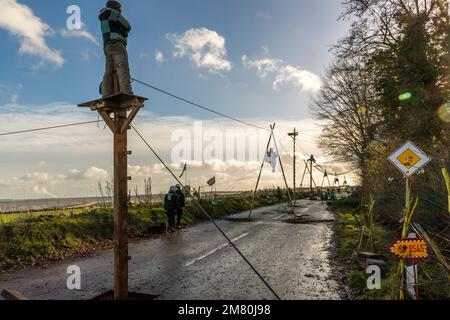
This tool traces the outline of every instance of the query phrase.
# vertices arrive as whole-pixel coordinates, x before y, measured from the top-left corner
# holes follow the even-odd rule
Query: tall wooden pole
[[[114,221],[113,225],[114,237],[114,298],[118,300],[123,300],[128,298],[128,207],[128,179],[127,170],[128,164],[127,133],[132,122],[139,111],[144,106],[144,102],[147,98],[119,93],[111,96],[80,104],[79,107],[89,107],[92,111],[97,111],[112,132],[114,137],[113,148],[114,172],[114,208],[113,213]]]
[[[289,136],[293,138],[293,205],[295,208],[296,202],[296,141],[299,134],[296,130],[296,128],[295,127],[293,132],[288,134]]]
[[[128,201],[127,192],[128,188],[127,165],[128,164],[127,157],[127,127],[122,133],[121,129],[127,121],[127,111],[115,112],[116,131],[114,133],[114,260],[115,274],[114,278],[115,286],[114,294],[116,299],[126,299],[128,296]]]
[[[277,142],[275,137],[274,128],[272,130],[272,134],[274,143],[278,156],[280,164],[281,172],[282,170],[283,177],[288,194],[289,202],[290,202],[292,207],[295,209],[294,206],[293,200],[290,192],[286,177],[282,160],[281,155],[278,148]],[[295,215],[295,210],[293,212]]]
[[[310,163],[310,183],[311,197],[313,197],[313,193],[314,195],[312,184],[313,186],[313,179],[312,174],[313,162],[311,158]]]
[[[309,160],[310,164],[309,174],[310,172],[310,185],[311,199],[314,199],[314,195],[313,184],[314,180],[313,179],[313,162],[315,162],[315,159],[313,155],[312,154]]]
[[[272,140],[273,135],[273,131],[275,127],[275,123],[272,127],[272,125],[270,125],[271,131],[268,141],[265,151],[262,161],[259,173],[254,191],[252,196],[250,209],[248,218],[250,219],[252,212],[254,208],[254,200],[256,196],[260,181],[265,162],[265,158],[266,156]]]

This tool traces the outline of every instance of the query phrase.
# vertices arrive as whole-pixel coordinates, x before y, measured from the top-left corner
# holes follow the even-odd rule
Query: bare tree
[[[100,194],[100,195],[102,202],[103,206],[106,207],[106,199],[105,194],[103,190],[102,184],[99,180],[97,186],[97,187]]]
[[[112,181],[107,181],[105,186],[106,194],[108,200],[112,205],[113,201],[113,188],[114,182]]]
[[[138,187],[136,184],[135,188],[134,192],[135,192],[136,203],[139,204],[140,204],[139,194]]]
[[[145,190],[145,199],[146,203],[151,205],[152,203],[152,179],[150,176],[149,178],[144,180]]]
[[[347,0],[343,2],[345,10],[341,18],[357,17],[357,20],[352,23],[349,34],[336,45],[335,48],[341,58],[347,58],[367,55],[379,50],[393,49],[403,38],[402,29],[408,22],[408,17],[420,17],[426,22],[426,28],[430,33],[435,26],[434,22],[439,17],[448,16],[448,0]]]
[[[324,121],[323,131],[319,141],[320,146],[331,156],[339,161],[344,161],[362,167],[366,156],[366,149],[375,137],[375,128],[381,118],[377,108],[373,106],[374,96],[370,74],[363,64],[355,60],[348,61],[338,61],[329,68],[322,88],[313,101],[311,108],[317,118]]]

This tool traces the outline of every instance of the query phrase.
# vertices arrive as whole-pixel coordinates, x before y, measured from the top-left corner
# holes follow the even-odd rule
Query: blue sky
[[[239,116],[250,117],[263,114],[269,119],[276,117],[306,117],[309,92],[300,92],[295,88],[284,88],[278,91],[272,90],[270,79],[260,79],[253,71],[242,67],[241,58],[244,54],[256,59],[262,57],[264,50],[269,50],[267,56],[283,60],[287,63],[320,75],[330,59],[329,46],[345,34],[346,23],[336,21],[341,9],[340,1],[328,0],[273,0],[221,1],[187,0],[154,1],[124,0],[124,15],[131,21],[133,28],[129,41],[129,52],[133,76],[172,91]],[[19,93],[19,102],[25,104],[44,104],[56,101],[76,103],[95,97],[103,70],[102,49],[82,38],[64,38],[57,34],[45,38],[49,47],[60,52],[65,61],[62,67],[57,68],[50,63],[35,72],[30,68],[40,60],[34,56],[18,54],[19,40],[4,30],[0,30],[0,41],[2,45],[2,58],[0,62],[0,84],[14,89],[19,83],[24,87]],[[165,35],[169,33],[181,34],[190,28],[205,28],[215,31],[226,39],[227,59],[233,63],[233,69],[220,75],[197,69],[187,58],[172,59],[172,45]],[[67,18],[66,9],[71,3],[79,5],[86,28],[96,39],[101,40],[97,15],[105,1],[40,1],[19,1],[30,7],[37,16],[57,32],[65,27]],[[196,116],[209,116],[154,93],[137,85],[135,91],[152,99],[148,107],[158,114],[167,115],[189,114]],[[154,55],[159,49],[169,61],[161,64],[154,61]],[[84,60],[82,55],[87,53],[91,56]]]
[[[221,1],[191,0],[123,0],[123,13],[130,21],[133,27],[128,46],[132,76],[136,78],[236,117],[263,125],[277,121],[286,131],[297,125],[300,131],[309,132],[309,137],[303,146],[306,154],[313,151],[320,153],[310,137],[317,133],[308,110],[309,101],[320,85],[320,78],[332,58],[329,49],[348,29],[349,21],[338,21],[342,8],[339,0],[226,0]],[[33,127],[97,119],[96,114],[76,109],[75,104],[98,98],[98,86],[104,70],[100,30],[97,16],[106,1],[88,0],[72,1],[0,0],[0,7],[8,6],[11,10],[7,16],[0,17],[0,107],[6,116],[0,124],[2,132]],[[2,159],[0,173],[4,178],[3,185],[9,185],[15,181],[31,180],[27,188],[54,190],[48,194],[58,195],[52,180],[58,174],[68,176],[67,170],[85,172],[94,167],[110,173],[110,148],[90,148],[95,142],[78,143],[78,149],[72,152],[73,146],[65,145],[64,141],[81,132],[67,130],[46,135],[47,140],[37,135],[27,135],[0,141],[0,147],[9,154]],[[146,112],[136,119],[137,124],[148,127],[150,137],[156,128],[168,127],[192,126],[194,121],[205,120],[212,126],[227,126],[231,125],[207,113],[135,84],[134,93],[151,98],[146,105]],[[74,4],[80,6],[83,25],[82,34],[68,34],[66,29],[67,7]],[[133,164],[141,166],[150,165],[144,157],[137,155]],[[170,142],[170,132],[161,133],[159,138]],[[64,195],[80,195],[66,185],[68,190]],[[18,195],[2,194],[0,179],[0,197],[18,197]],[[166,148],[164,156],[169,157],[170,148]],[[199,180],[214,172],[203,173]],[[109,139],[107,133],[102,133],[104,140]],[[22,192],[30,197],[30,190]],[[159,62],[154,56],[160,53]]]

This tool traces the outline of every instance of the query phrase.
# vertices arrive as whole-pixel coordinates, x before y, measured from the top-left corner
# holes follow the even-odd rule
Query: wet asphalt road
[[[254,210],[252,222],[239,220],[248,216],[248,212],[231,216],[229,220],[218,220],[218,223],[282,299],[294,300],[341,299],[340,286],[333,275],[330,248],[334,215],[326,210],[325,203],[305,201],[300,201],[295,213],[301,217],[301,223],[292,224],[287,221],[293,217],[282,212],[279,205]],[[200,300],[211,299],[270,299],[275,299],[271,293],[249,267],[218,232],[211,223],[203,223],[162,238],[130,244],[130,256],[129,277],[130,291],[155,295],[161,300],[174,299]],[[0,290],[6,288],[18,291],[31,299],[46,300],[62,299],[67,300],[91,299],[113,288],[113,256],[112,249],[95,253],[87,257],[69,259],[40,267],[29,268],[0,278]],[[82,291],[69,291],[66,286],[67,277],[66,270],[69,265],[78,265],[82,270]]]

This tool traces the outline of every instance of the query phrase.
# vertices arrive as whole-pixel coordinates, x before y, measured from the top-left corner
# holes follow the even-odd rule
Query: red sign
[[[393,243],[390,248],[391,253],[395,255],[398,259],[418,260],[427,259],[429,256],[428,248],[426,242],[422,239],[417,238],[415,239],[406,239],[398,240]]]

